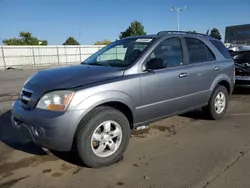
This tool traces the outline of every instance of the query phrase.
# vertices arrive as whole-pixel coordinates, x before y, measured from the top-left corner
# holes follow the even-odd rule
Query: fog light
[[[34,126],[34,133],[36,136],[43,137],[44,135],[44,130],[40,127],[36,126],[35,128]]]

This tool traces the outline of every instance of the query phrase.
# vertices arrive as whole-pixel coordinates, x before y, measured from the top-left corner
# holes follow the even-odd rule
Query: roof
[[[148,35],[133,36],[125,37],[128,38],[158,38],[163,37],[167,35],[168,36],[183,36],[183,35],[191,37],[193,36],[197,36],[203,38],[208,38],[216,40],[218,40],[213,38],[208,35],[200,33],[196,33],[184,31],[161,31],[156,34]]]

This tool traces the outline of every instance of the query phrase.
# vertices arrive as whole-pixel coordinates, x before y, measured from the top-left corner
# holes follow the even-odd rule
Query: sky
[[[108,39],[112,41],[119,38],[119,33],[127,28],[133,20],[138,20],[144,25],[145,31],[150,35],[162,30],[177,30],[177,13],[169,10],[172,6],[180,7],[187,6],[186,10],[180,12],[180,30],[194,30],[198,32],[204,33],[209,29],[218,28],[224,38],[225,27],[231,25],[250,24],[250,0],[211,0],[207,1],[197,0],[108,0],[0,0],[0,40],[19,36],[20,31],[26,31],[30,32],[36,37],[42,40],[48,40],[49,45],[60,45],[71,35],[82,44],[92,44],[98,40]]]

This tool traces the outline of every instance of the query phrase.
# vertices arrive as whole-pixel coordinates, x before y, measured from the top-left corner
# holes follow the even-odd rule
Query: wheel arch
[[[76,124],[77,124],[75,131],[76,131],[78,126],[83,118],[94,109],[99,106],[107,106],[112,107],[122,112],[128,119],[130,123],[130,127],[133,128],[133,125],[135,110],[134,102],[130,96],[122,92],[118,91],[105,91],[107,92],[103,92],[95,94],[85,99],[74,109],[81,112],[78,119]]]
[[[229,95],[231,92],[231,88],[229,82],[225,80],[221,80],[217,85],[219,85],[224,86],[227,90]]]
[[[108,106],[116,109],[122,112],[128,118],[130,125],[131,130],[133,128],[134,114],[135,109],[133,105],[132,100],[129,96],[123,93],[119,92],[104,92],[106,93],[101,93],[93,95],[82,101],[81,104],[74,110],[78,110],[81,112],[76,122],[76,126],[74,128],[74,136],[72,144],[72,148],[76,147],[75,146],[75,137],[82,120],[93,110],[97,107],[104,106]],[[105,96],[110,96],[108,97],[103,97]],[[100,100],[101,96],[103,98]],[[112,97],[112,96],[116,96],[117,97]],[[111,95],[114,94],[116,95]]]
[[[231,94],[233,89],[231,85],[230,84],[231,82],[229,77],[225,74],[222,74],[218,76],[214,81],[211,86],[210,90],[213,92],[218,85],[220,85],[224,86],[227,90],[229,95]]]
[[[132,129],[133,128],[134,116],[132,111],[129,106],[122,102],[118,101],[108,101],[110,102],[106,102],[99,105],[93,108],[95,108],[99,106],[108,106],[120,111],[121,112],[126,116],[130,124],[130,128]]]

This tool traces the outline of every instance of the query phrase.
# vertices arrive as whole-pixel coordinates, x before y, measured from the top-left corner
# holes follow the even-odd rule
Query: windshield
[[[135,61],[142,53],[152,42],[152,38],[131,38],[129,39],[125,39],[116,41],[108,45],[89,57],[89,58],[85,60],[82,64],[95,65],[102,66],[123,67],[127,67],[134,63]]]

